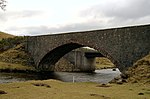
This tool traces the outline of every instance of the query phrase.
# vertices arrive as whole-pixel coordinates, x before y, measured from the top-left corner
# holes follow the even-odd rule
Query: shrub
[[[0,41],[0,52],[2,52],[14,47],[19,44],[23,43],[24,41],[24,37],[21,37],[17,36],[13,38],[4,38],[1,40]]]

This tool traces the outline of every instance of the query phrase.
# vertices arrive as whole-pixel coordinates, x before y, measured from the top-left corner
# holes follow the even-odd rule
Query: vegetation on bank
[[[95,61],[96,70],[97,69],[103,69],[112,68],[116,68],[114,64],[107,58],[103,57],[97,57]]]
[[[10,37],[9,34],[4,34],[4,33],[0,35],[1,37],[2,35],[0,42],[0,71],[7,72],[30,72],[34,71],[34,72],[36,71],[34,67],[33,66],[34,63],[33,62],[30,56],[26,53],[24,43],[24,37],[11,36],[11,38],[7,38]]]
[[[16,37],[18,36],[11,38],[4,38],[0,40],[0,53],[1,53],[8,50],[8,49],[13,48],[20,44],[23,44],[24,42],[24,37]]]
[[[25,51],[24,46],[22,43],[17,45],[13,48],[9,49],[8,50],[3,52],[3,53],[0,54],[0,60],[4,62],[11,63],[20,64],[28,66],[33,65],[33,63],[31,63],[31,58]]]
[[[0,72],[12,72],[17,73],[15,72],[20,73],[27,73],[32,72],[32,73],[36,71],[35,68],[30,66],[29,68],[29,66],[25,66],[20,64],[14,64],[16,63],[12,64],[13,63],[0,62]]]
[[[137,61],[133,66],[128,69],[128,71],[126,71],[126,74],[128,77],[127,81],[129,82],[136,83],[149,83],[150,85],[150,54],[148,54],[148,55]]]
[[[114,78],[111,82],[110,80],[110,83],[117,83],[121,84],[126,83],[133,83],[131,84],[135,83],[150,84],[150,52],[148,55],[139,60],[132,65],[134,66],[129,67],[128,70],[125,71],[124,74],[121,74],[120,77],[118,77]]]

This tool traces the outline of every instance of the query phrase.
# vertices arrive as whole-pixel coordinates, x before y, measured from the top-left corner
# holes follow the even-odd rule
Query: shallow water
[[[95,70],[95,72],[91,73],[79,73],[63,72],[56,72],[48,74],[33,74],[17,73],[0,73],[0,83],[18,82],[22,81],[35,80],[42,80],[53,79],[60,80],[66,82],[71,82],[73,81],[73,77],[75,82],[93,82],[102,83],[106,83],[110,81],[115,77],[121,74],[120,73],[120,72],[117,68],[116,71],[112,71],[112,69],[103,69],[101,70]]]

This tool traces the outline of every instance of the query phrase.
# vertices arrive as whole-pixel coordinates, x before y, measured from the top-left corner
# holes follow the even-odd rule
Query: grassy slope
[[[36,70],[32,67],[24,66],[20,64],[13,64],[15,63],[11,64],[13,63],[0,62],[0,71],[10,72],[13,71],[11,72],[15,71],[19,71],[17,72],[22,71],[34,71]]]
[[[23,50],[23,46],[20,44],[18,44],[18,45],[5,51],[0,53],[0,71],[10,72],[13,71],[11,72],[16,71],[35,71],[35,68],[27,66],[25,66],[26,64],[27,58],[29,58],[25,52]],[[0,32],[0,40],[4,38],[11,38],[15,37],[15,36],[2,32]]]
[[[104,57],[97,57],[96,59],[96,63],[95,66],[96,64],[96,69],[100,69],[111,68],[115,68],[115,65],[108,59]]]
[[[28,58],[27,54],[23,51],[20,49],[22,49],[22,45],[20,45],[22,44],[18,45],[15,47],[3,52],[3,53],[0,54],[0,70],[3,71],[11,72],[12,70],[12,72],[17,70],[18,71],[36,71],[34,67],[32,66],[28,66],[26,65]]]
[[[5,38],[11,38],[16,36],[13,36],[13,35],[2,32],[0,32],[0,39]]]
[[[148,54],[148,55],[137,61],[133,66],[129,68],[127,72],[126,72],[129,77],[128,80],[130,82],[136,83],[137,82],[142,83],[140,82],[145,83],[150,83],[150,54]]]
[[[3,99],[44,99],[149,99],[150,95],[150,86],[146,84],[147,85],[132,84],[128,84],[118,85],[114,84],[106,85],[110,87],[100,87],[99,88],[100,84],[92,83],[69,83],[52,80],[47,80],[45,81],[32,81],[16,83],[0,84],[0,90],[7,92],[7,94],[4,94],[0,95],[0,98]],[[32,84],[43,85],[49,85],[50,87],[51,88],[44,86],[35,86]],[[145,95],[138,95],[139,93],[143,93]]]
[[[24,53],[26,52],[22,50],[23,45],[21,44],[18,45],[13,48],[8,49],[10,50],[4,51],[4,52],[0,54],[0,60],[4,62],[13,63],[17,63],[22,64],[26,62],[28,57],[26,53]]]

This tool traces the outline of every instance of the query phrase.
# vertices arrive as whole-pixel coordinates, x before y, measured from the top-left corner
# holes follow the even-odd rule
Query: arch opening
[[[74,50],[73,50],[65,55],[55,64],[55,68],[54,71],[59,72],[92,72],[96,70],[105,69],[111,69],[115,70],[116,66],[107,58],[99,52],[96,50],[92,48],[86,47],[80,47],[82,48],[78,48]]]
[[[63,56],[68,55],[66,54],[76,49],[78,49],[86,46],[84,45],[83,45],[76,43],[67,43],[69,44],[65,44],[56,48],[49,52],[43,57],[38,66],[38,70],[39,69],[43,71],[55,71],[56,67],[55,69],[56,66],[55,65]],[[94,49],[94,51],[92,52],[85,52],[84,50],[84,57],[88,59],[88,63],[89,62],[91,61],[92,63],[94,58],[95,59],[94,61],[95,65],[94,68],[89,67],[91,68],[91,72],[92,71],[94,70],[94,72],[96,68],[97,70],[96,64],[100,63],[99,60],[100,57],[102,59],[100,60],[105,60],[105,61],[107,60],[108,62],[108,60],[110,56],[108,54],[104,55],[100,53],[100,51]],[[80,61],[84,59],[80,57],[77,57],[77,58],[74,58],[75,61],[79,58],[78,61]],[[109,62],[112,62],[113,65],[112,56]],[[73,64],[76,65],[76,63]],[[89,48],[91,49],[90,46]],[[106,57],[105,59],[103,58]],[[86,49],[88,49],[87,47]],[[74,53],[73,55],[75,55]],[[106,59],[107,57],[108,59]],[[83,67],[82,65],[81,67]],[[73,69],[72,71],[74,71]],[[86,69],[85,71],[87,71]],[[92,49],[93,51],[93,48]]]
[[[58,47],[49,52],[43,57],[38,66],[38,67],[41,71],[42,70],[46,71],[44,70],[48,71],[47,70],[53,71],[54,70],[54,66],[52,65],[55,65],[56,62],[67,53],[73,50],[74,49],[79,48],[84,46],[76,43],[68,43],[70,44],[66,44]]]

